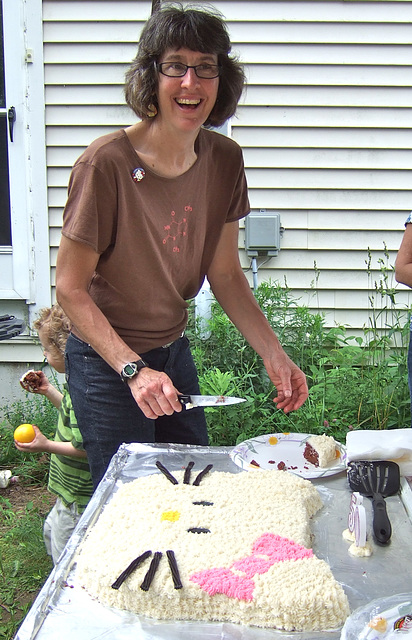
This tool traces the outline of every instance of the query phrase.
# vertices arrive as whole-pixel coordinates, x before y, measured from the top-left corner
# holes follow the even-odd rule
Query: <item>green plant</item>
[[[45,454],[41,455],[37,454],[22,453],[15,448],[13,434],[16,427],[23,423],[29,423],[36,424],[47,438],[53,438],[57,422],[57,410],[48,399],[43,396],[30,394],[30,398],[14,402],[8,407],[3,408],[4,418],[0,424],[0,468],[13,468],[13,474],[25,477],[25,482],[40,483],[46,483],[50,458]]]
[[[232,395],[245,398],[245,403],[216,408],[206,408],[205,411],[208,424],[208,430],[211,445],[228,446],[243,440],[244,433],[252,432],[256,435],[266,432],[267,422],[272,420],[275,407],[263,407],[267,400],[267,394],[256,393],[255,385],[257,374],[244,370],[242,376],[235,376],[231,370],[223,372],[216,367],[204,372],[200,377],[200,388],[202,393],[206,395]],[[259,423],[256,421],[259,413]]]
[[[216,301],[212,304],[212,316],[209,322],[210,338],[202,339],[192,306],[190,312],[189,335],[203,393],[227,394],[231,392],[248,399],[248,403],[223,409],[208,409],[206,413],[211,443],[218,445],[232,445],[260,434],[287,431],[332,435],[341,442],[345,442],[347,431],[353,429],[381,429],[403,427],[410,424],[410,398],[407,383],[406,352],[409,336],[409,323],[405,310],[396,305],[396,290],[389,284],[390,268],[380,263],[381,280],[374,284],[375,295],[371,295],[371,302],[378,294],[380,307],[371,309],[369,326],[365,327],[363,337],[349,334],[344,326],[327,328],[322,314],[314,313],[294,300],[288,287],[272,282],[262,283],[255,293],[257,300],[287,353],[307,374],[309,389],[309,399],[299,410],[287,415],[277,409],[272,400],[276,394],[261,361],[224,313]]]
[[[25,393],[26,398],[23,400],[18,400],[14,402],[9,406],[3,407],[3,413],[2,424],[8,423],[14,430],[20,423],[31,423],[35,424],[47,435],[51,435],[54,431],[57,421],[57,410],[54,406],[45,396],[37,394],[31,394]]]
[[[0,612],[0,639],[11,640],[28,611],[38,591],[47,577],[52,567],[51,559],[47,556],[42,538],[42,530],[44,513],[30,501],[21,513],[17,513],[12,507],[8,499],[0,496],[0,590],[2,594]],[[50,506],[45,496],[44,501],[44,510],[48,510]]]

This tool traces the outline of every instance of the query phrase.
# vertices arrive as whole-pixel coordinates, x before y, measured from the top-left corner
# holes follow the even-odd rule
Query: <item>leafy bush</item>
[[[0,468],[11,468],[14,475],[21,476],[26,483],[46,483],[49,465],[49,456],[45,454],[40,455],[36,453],[32,454],[27,453],[23,454],[14,447],[13,433],[16,427],[23,423],[36,424],[46,437],[53,439],[56,427],[58,414],[57,410],[47,398],[41,395],[26,394],[26,399],[17,401],[4,409],[4,419],[0,424]]]
[[[351,335],[345,326],[327,328],[322,313],[314,313],[294,299],[289,288],[269,281],[261,284],[255,292],[258,302],[288,355],[308,376],[309,398],[302,408],[285,416],[272,401],[276,393],[261,360],[234,326],[216,301],[212,301],[212,311],[208,326],[210,337],[203,339],[204,322],[196,319],[194,305],[190,310],[187,332],[199,374],[202,394],[235,395],[248,399],[245,403],[220,409],[206,409],[211,445],[232,445],[257,435],[287,431],[332,435],[341,442],[345,442],[347,431],[353,429],[388,429],[409,426],[411,421],[406,359],[409,336],[409,323],[407,310],[396,305],[397,290],[390,286],[389,277],[391,270],[383,261],[380,265],[381,276],[378,284],[371,284],[369,324],[364,330],[363,337]],[[0,466],[22,463],[22,454],[15,449],[12,436],[13,428],[23,422],[34,422],[49,437],[53,436],[57,414],[51,403],[41,396],[35,396],[14,404],[5,411],[6,419],[0,426]],[[27,454],[23,462],[28,465],[29,475],[36,477],[39,456]],[[47,475],[47,459],[39,475]]]
[[[308,375],[309,399],[298,411],[286,415],[272,403],[275,392],[260,359],[237,330],[216,301],[212,302],[212,313],[208,325],[210,337],[204,340],[192,306],[188,333],[199,374],[201,390],[204,394],[235,395],[248,399],[247,403],[227,407],[223,410],[210,409],[206,411],[211,443],[215,445],[232,445],[261,434],[288,431],[331,435],[341,442],[345,442],[347,431],[353,429],[383,429],[410,426],[410,399],[407,381],[406,348],[409,340],[409,323],[404,309],[396,309],[395,290],[388,288],[384,271],[384,278],[375,290],[376,295],[389,302],[383,309],[373,308],[374,296],[371,296],[370,326],[365,328],[363,337],[348,335],[345,327],[326,328],[323,316],[297,304],[288,288],[272,282],[261,283],[255,293],[258,302],[288,355]]]

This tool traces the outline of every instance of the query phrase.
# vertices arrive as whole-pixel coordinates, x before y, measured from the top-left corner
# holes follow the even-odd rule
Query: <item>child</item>
[[[48,440],[34,424],[35,439],[29,443],[15,442],[16,448],[24,452],[46,452],[51,454],[48,486],[49,490],[57,495],[56,503],[45,521],[43,533],[47,552],[56,563],[74,529],[92,494],[93,489],[89,467],[82,445],[82,439],[79,431],[66,384],[64,384],[62,393],[52,385],[43,371],[36,371],[38,383],[35,388],[27,382],[24,375],[20,381],[23,388],[27,391],[44,395],[59,409],[57,429],[54,441]],[[70,322],[59,305],[55,304],[52,308],[42,309],[33,326],[37,331],[46,358],[50,366],[60,373],[64,373],[64,353],[66,341],[70,330]]]

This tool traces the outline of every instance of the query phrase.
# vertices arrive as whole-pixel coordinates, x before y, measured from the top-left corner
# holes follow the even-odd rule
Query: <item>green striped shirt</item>
[[[93,492],[93,488],[89,466],[86,458],[82,458],[51,454],[48,487],[50,491],[58,495],[66,506],[76,503],[80,514],[88,503]],[[69,442],[77,449],[83,449],[81,435],[72,406],[71,398],[65,383],[63,390],[63,396],[58,418],[57,430],[54,438],[56,442]]]

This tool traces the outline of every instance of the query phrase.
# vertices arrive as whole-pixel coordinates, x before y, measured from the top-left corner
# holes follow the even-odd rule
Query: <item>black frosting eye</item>
[[[192,527],[187,530],[188,532],[193,533],[210,533],[210,530],[206,528],[202,527]],[[200,501],[193,501],[192,503],[193,505],[208,506],[213,506],[213,502],[205,501],[206,500],[202,500]]]

